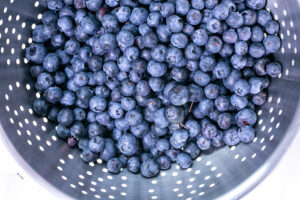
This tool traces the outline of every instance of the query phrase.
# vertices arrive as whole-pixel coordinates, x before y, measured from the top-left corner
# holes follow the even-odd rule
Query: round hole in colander
[[[173,166],[171,170],[162,172],[158,177],[151,179],[146,179],[139,175],[130,174],[125,168],[119,175],[110,175],[100,159],[95,163],[86,164],[81,161],[78,155],[78,151],[68,148],[66,144],[55,136],[54,126],[45,118],[39,118],[34,115],[30,105],[34,97],[38,97],[41,95],[35,92],[28,73],[27,61],[23,56],[24,49],[33,41],[30,37],[31,30],[35,27],[41,17],[41,13],[45,10],[46,0],[29,0],[25,2],[21,0],[3,0],[0,5],[0,79],[1,83],[0,92],[1,113],[0,118],[3,134],[8,142],[8,146],[14,146],[13,151],[18,153],[13,155],[23,163],[24,167],[28,166],[33,174],[46,180],[45,187],[55,188],[58,195],[65,193],[77,199],[128,199],[132,200],[139,199],[179,199],[186,200],[223,198],[228,199],[237,198],[249,190],[270,171],[271,167],[277,162],[284,149],[292,139],[297,127],[299,116],[298,107],[300,83],[298,85],[300,70],[297,66],[300,61],[298,54],[297,28],[300,17],[297,13],[300,7],[297,0],[282,1],[270,0],[268,6],[281,25],[281,37],[283,41],[281,51],[274,56],[284,65],[284,70],[278,79],[273,80],[269,89],[269,99],[258,112],[257,136],[251,145],[240,144],[236,147],[226,147],[212,152],[204,153],[193,162],[193,167],[186,170],[180,170],[178,166]]]

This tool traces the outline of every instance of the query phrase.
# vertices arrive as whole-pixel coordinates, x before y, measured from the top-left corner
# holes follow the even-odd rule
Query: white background
[[[300,171],[300,161],[299,157],[300,147],[300,134],[298,134],[292,143],[287,152],[276,167],[267,178],[252,191],[241,199],[244,200],[255,200],[266,199],[279,200],[288,199],[292,200],[296,199],[300,199],[299,189]],[[0,199],[7,200],[18,200],[22,199],[39,200],[58,200],[55,194],[52,194],[36,182],[27,174],[23,170],[14,160],[1,141],[0,142],[0,156],[1,160],[0,181]]]

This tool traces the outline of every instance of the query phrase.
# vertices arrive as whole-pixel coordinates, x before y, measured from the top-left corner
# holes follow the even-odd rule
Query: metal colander
[[[35,93],[33,85],[29,75],[27,61],[24,57],[24,49],[33,41],[30,37],[32,30],[46,8],[46,0],[1,0],[0,7],[0,111],[1,133],[8,146],[12,149],[13,156],[39,180],[46,187],[57,193],[58,199],[66,199],[68,195],[76,199],[115,199],[146,200],[150,199],[175,200],[217,199],[215,198],[237,199],[255,186],[271,169],[277,162],[290,143],[300,123],[300,111],[298,107],[300,92],[300,74],[298,49],[300,45],[298,39],[300,15],[299,16],[300,3],[296,0],[282,1],[270,0],[268,6],[281,25],[281,31],[280,35],[283,41],[281,50],[275,56],[276,60],[280,61],[284,67],[282,74],[270,84],[268,100],[258,112],[257,135],[252,144],[246,145],[242,144],[202,153],[193,163],[192,169],[182,170],[174,164],[170,170],[162,171],[158,177],[147,179],[138,174],[131,174],[126,168],[118,175],[110,174],[100,159],[95,163],[86,164],[80,159],[78,150],[69,148],[66,143],[55,137],[54,125],[45,118],[39,118],[32,113],[31,104],[35,97],[39,97],[40,93]]]

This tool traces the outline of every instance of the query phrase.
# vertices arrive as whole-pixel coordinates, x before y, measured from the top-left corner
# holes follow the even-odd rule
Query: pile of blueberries
[[[196,157],[203,151],[228,145],[236,145],[240,142],[247,143],[251,142],[255,136],[254,126],[257,120],[255,109],[266,101],[270,77],[276,77],[281,73],[282,67],[280,63],[272,61],[272,54],[280,49],[281,41],[278,35],[280,25],[265,8],[267,0],[104,0],[48,0],[48,10],[43,15],[41,25],[37,25],[32,33],[33,43],[26,50],[26,58],[32,63],[30,72],[35,81],[35,88],[43,95],[33,102],[33,110],[37,114],[58,123],[56,130],[59,137],[65,140],[70,147],[78,146],[81,151],[81,157],[86,162],[94,162],[99,158],[107,162],[107,170],[112,173],[118,173],[126,166],[130,172],[139,173],[146,177],[153,177],[163,170],[169,169],[172,162],[176,162],[183,169],[189,168]]]

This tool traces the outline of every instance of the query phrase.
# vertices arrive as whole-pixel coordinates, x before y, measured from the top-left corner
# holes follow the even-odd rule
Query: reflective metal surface
[[[35,94],[28,72],[27,62],[24,58],[24,49],[31,43],[30,34],[45,8],[45,0],[2,0],[0,6],[0,120],[3,137],[7,142],[7,146],[11,148],[15,158],[47,187],[54,190],[58,195],[69,195],[76,199],[122,199],[139,200],[156,199],[171,200],[180,199],[186,200],[203,199],[237,199],[255,186],[275,165],[288,146],[299,126],[300,112],[298,108],[300,84],[299,85],[300,75],[298,49],[300,45],[298,41],[299,26],[297,22],[300,18],[298,1],[294,0],[286,1],[269,1],[268,6],[281,24],[281,36],[283,43],[281,51],[274,57],[283,64],[284,69],[279,79],[274,79],[269,90],[269,98],[267,102],[258,112],[257,137],[254,142],[248,145],[241,144],[231,148],[227,147],[203,153],[193,164],[192,168],[185,170],[181,170],[174,164],[171,169],[160,173],[158,177],[147,180],[140,175],[135,175],[125,170],[117,175],[110,175],[98,159],[98,163],[88,165],[82,162],[78,155],[78,151],[69,148],[66,144],[55,137],[54,125],[44,118],[38,118],[33,113],[30,107]]]

